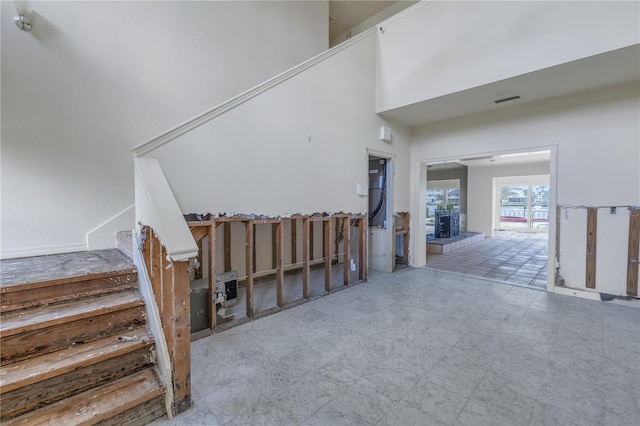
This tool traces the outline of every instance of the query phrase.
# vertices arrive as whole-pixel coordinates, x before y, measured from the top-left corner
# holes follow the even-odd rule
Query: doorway
[[[420,186],[418,205],[423,216],[426,208],[430,210],[438,194],[429,190],[430,172],[438,166],[453,163],[467,166],[468,174],[466,229],[468,233],[481,233],[486,237],[483,242],[457,248],[455,240],[451,245],[454,250],[443,254],[428,253],[429,247],[425,247],[425,266],[496,279],[553,290],[555,261],[555,223],[556,197],[555,190],[557,159],[556,147],[548,147],[539,151],[519,151],[484,153],[462,158],[435,158],[429,161],[421,161],[419,179],[425,183]],[[431,223],[428,214],[425,225],[420,231],[421,243],[428,238]],[[529,180],[519,180],[524,176]],[[464,198],[461,192],[460,201]]]
[[[373,154],[369,152],[368,159],[368,212],[369,234],[369,265],[371,269],[386,272],[392,272],[395,259],[393,251],[393,212],[392,191],[393,185],[392,158],[379,153]]]

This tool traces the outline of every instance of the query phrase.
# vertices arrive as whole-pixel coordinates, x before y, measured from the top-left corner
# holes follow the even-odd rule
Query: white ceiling
[[[329,0],[329,14],[330,18],[329,27],[329,38],[330,40],[361,23],[367,19],[398,2],[396,1],[370,1],[364,0],[360,1],[346,0]]]
[[[625,82],[640,81],[640,44],[612,51],[496,82],[384,112],[380,115],[414,126],[484,111],[506,108],[529,102],[612,85]],[[495,104],[495,92],[508,91],[508,96],[518,95],[522,99]]]

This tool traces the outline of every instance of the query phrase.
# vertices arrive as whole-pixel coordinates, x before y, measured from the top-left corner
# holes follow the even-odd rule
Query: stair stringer
[[[167,344],[163,330],[158,308],[156,304],[151,283],[141,250],[142,244],[138,233],[134,229],[132,234],[133,244],[133,262],[138,270],[138,278],[139,290],[145,301],[145,306],[147,317],[147,325],[155,338],[157,366],[165,386],[165,403],[167,415],[169,419],[173,419],[173,388],[172,384],[173,380],[172,373],[171,362]]]

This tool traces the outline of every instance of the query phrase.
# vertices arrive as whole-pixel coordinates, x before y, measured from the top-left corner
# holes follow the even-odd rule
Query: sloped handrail
[[[306,61],[289,69],[262,83],[237,95],[230,99],[182,123],[146,141],[131,148],[135,158],[146,154],[213,119],[239,106],[262,93],[267,91],[331,57],[353,45],[365,39],[373,33],[377,28],[373,27],[330,49],[325,51]]]
[[[198,252],[198,247],[185,221],[179,206],[158,161],[151,158],[134,158],[135,172],[135,190],[136,222],[137,226],[146,225],[153,229],[166,249],[168,257],[173,261],[184,261],[197,256]]]

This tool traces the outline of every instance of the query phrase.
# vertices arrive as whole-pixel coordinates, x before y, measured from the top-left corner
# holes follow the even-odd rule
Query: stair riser
[[[4,365],[59,350],[63,350],[72,346],[92,341],[136,327],[145,323],[145,310],[143,304],[126,309],[111,312],[53,326],[1,338],[1,361]]]
[[[115,275],[98,278],[45,286],[34,288],[30,288],[26,286],[19,286],[13,291],[6,291],[0,295],[0,312],[7,312],[32,307],[72,300],[76,300],[84,297],[121,291],[133,288],[137,288],[137,282],[138,278],[137,273],[124,273],[126,274]]]
[[[36,383],[8,392],[3,392],[0,401],[2,415],[1,420],[6,420],[43,406],[89,389],[129,375],[154,364],[155,358],[153,351],[153,346],[148,346],[123,355],[81,368],[77,369],[66,374]]]
[[[159,395],[153,399],[145,402],[134,407],[109,419],[103,421],[96,424],[102,426],[135,426],[144,425],[165,415],[166,413],[166,408],[164,395]]]
[[[143,420],[152,417],[157,418],[160,407],[160,401],[164,399],[165,389],[159,380],[157,371],[155,367],[150,367],[105,385],[94,388],[36,410],[2,422],[3,426],[26,425],[57,425],[62,424],[85,425],[94,425],[104,421],[108,424],[134,424],[141,425],[147,423]],[[142,421],[135,422],[119,419],[137,408],[139,409],[135,415]],[[154,416],[150,416],[144,410],[150,410]],[[110,422],[114,418],[118,420]]]

